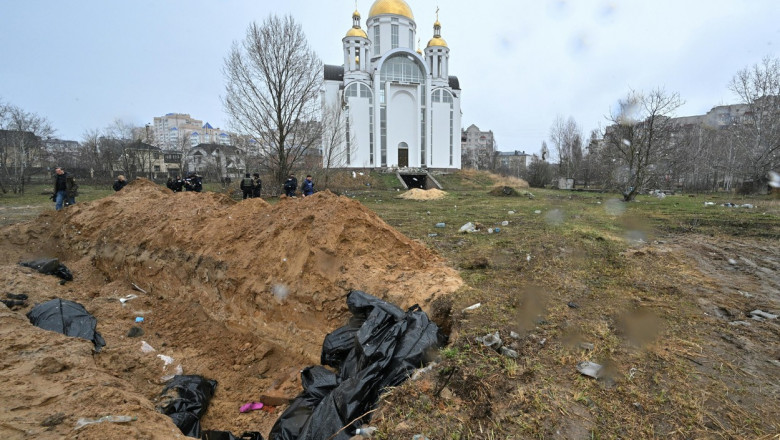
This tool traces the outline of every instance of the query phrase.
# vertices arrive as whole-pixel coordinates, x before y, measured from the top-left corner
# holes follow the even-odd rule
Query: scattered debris
[[[537,214],[541,214],[542,211],[540,210],[535,210],[534,213]]]
[[[775,315],[758,309],[750,312],[749,313],[752,317],[756,317],[756,316],[770,320],[778,319],[778,315]]]
[[[440,234],[434,233],[430,233],[429,232],[428,237],[434,238],[432,237],[436,237]]]
[[[748,322],[746,321],[733,321],[729,323],[729,324],[733,326],[748,326],[752,325]]]
[[[586,351],[593,351],[595,347],[593,343],[580,342],[578,345],[580,348]]]
[[[436,223],[434,227],[437,228],[445,228],[446,226],[446,224],[442,222],[438,223]]]
[[[152,346],[145,341],[141,341],[141,351],[144,353],[150,353],[156,351]]]
[[[737,261],[733,259],[730,258],[727,260],[729,264],[735,266],[733,265],[737,265]]]
[[[250,402],[243,405],[239,408],[239,412],[242,413],[250,412],[251,411],[263,409],[264,405],[262,402]]]
[[[421,376],[430,371],[434,368],[433,367],[437,365],[436,362],[431,362],[428,366],[415,370],[411,377],[411,380],[415,381],[419,379]]]
[[[470,306],[463,309],[463,312],[475,310],[481,307],[481,303],[477,303],[475,304]]]
[[[471,222],[469,222],[465,224],[459,229],[460,234],[461,233],[470,233],[477,232],[478,230],[475,224]]]
[[[126,302],[130,301],[130,300],[138,298],[138,296],[134,294],[129,294],[124,297],[119,299],[120,303],[124,306]]]
[[[514,215],[515,213],[515,211],[511,210],[509,212],[508,210],[508,215]]]
[[[141,323],[144,322],[144,318],[143,316],[139,316],[135,318],[135,322],[137,323]]]
[[[576,302],[572,301],[571,301],[567,303],[567,306],[570,308],[577,309],[581,307]]]
[[[577,371],[584,375],[597,379],[600,378],[603,367],[602,365],[593,362],[587,361],[583,361],[578,363],[576,367]]]
[[[520,335],[517,333],[513,331],[510,331],[510,336],[511,338],[516,340],[520,339]]]
[[[502,221],[501,224],[501,226],[507,226],[509,225],[509,221]]]
[[[505,356],[509,357],[513,359],[517,359],[518,358],[518,354],[516,351],[509,348],[503,345],[500,349],[500,353]]]
[[[359,435],[364,437],[369,438],[373,435],[378,428],[368,426],[370,427],[363,427],[356,430],[355,435]]]
[[[75,427],[74,426],[74,430],[77,430],[91,424],[101,423],[105,422],[120,423],[126,423],[137,420],[137,417],[133,416],[117,416],[111,415],[109,416],[105,416],[98,419],[79,418]]]
[[[142,328],[137,326],[133,326],[128,332],[126,336],[131,338],[143,336],[144,332]]]
[[[492,348],[497,351],[501,348],[502,344],[502,340],[501,339],[498,330],[494,333],[490,334],[490,333],[482,337],[475,338],[477,342],[481,342],[484,346]]]
[[[134,283],[131,283],[132,287],[136,290],[142,293],[147,294],[147,291],[143,289]]]

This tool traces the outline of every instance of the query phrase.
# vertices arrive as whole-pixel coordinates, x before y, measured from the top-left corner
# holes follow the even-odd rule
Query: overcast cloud
[[[677,113],[681,116],[701,114],[718,105],[736,102],[726,85],[739,69],[759,62],[763,56],[780,56],[780,9],[777,0],[656,0],[631,1],[581,0],[464,1],[406,0],[414,12],[422,47],[431,37],[438,3],[443,36],[451,50],[450,73],[458,76],[463,90],[463,129],[472,124],[494,132],[500,150],[538,151],[556,115],[573,116],[586,133],[604,123],[611,107],[631,89],[648,90],[659,86],[679,93],[687,103]],[[63,139],[81,140],[84,130],[106,127],[117,117],[141,126],[168,112],[182,112],[224,128],[230,127],[219,98],[225,93],[221,67],[233,41],[242,39],[248,24],[274,14],[291,14],[303,26],[310,43],[325,64],[342,64],[341,39],[350,27],[354,1],[264,0],[148,0],[140,1],[72,0],[22,0],[4,2],[0,23],[0,99],[49,118]],[[358,0],[358,9],[366,20],[372,1]]]

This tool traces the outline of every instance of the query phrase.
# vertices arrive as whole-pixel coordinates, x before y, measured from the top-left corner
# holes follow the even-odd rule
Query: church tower
[[[441,24],[438,19],[438,11],[437,18],[434,24],[434,37],[429,41],[425,50],[426,62],[432,77],[432,85],[435,87],[448,85],[448,72],[449,54],[450,50],[446,42],[441,36]]]
[[[368,38],[366,33],[361,27],[360,22],[361,16],[356,8],[352,16],[353,22],[353,26],[347,33],[343,39],[344,59],[344,74],[346,79],[359,80],[367,80],[370,76],[369,70],[370,66],[370,53],[371,43]]]

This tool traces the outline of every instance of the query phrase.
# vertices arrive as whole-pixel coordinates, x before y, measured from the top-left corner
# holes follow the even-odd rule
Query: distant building
[[[449,73],[450,49],[441,34],[441,24],[437,19],[433,25],[433,35],[424,50],[415,49],[418,40],[417,25],[409,5],[404,0],[376,0],[370,8],[365,31],[360,25],[361,16],[357,10],[352,15],[353,25],[342,40],[343,48],[343,65],[324,65],[324,83],[322,105],[325,113],[339,112],[339,124],[326,128],[338,136],[324,135],[323,140],[339,139],[331,145],[323,145],[323,160],[326,165],[342,168],[370,168],[401,167],[448,169],[459,169],[461,165],[460,143],[458,137],[461,130],[461,91],[458,78]]]
[[[207,122],[192,118],[189,114],[169,113],[166,115],[154,118],[153,126],[149,128],[153,131],[153,136],[148,136],[156,145],[164,149],[176,149],[181,150],[183,146],[190,148],[202,143],[210,143],[222,145],[231,145],[231,133],[216,128]]]
[[[473,124],[466,129],[461,131],[461,140],[462,162],[463,168],[482,169],[487,169],[491,167],[495,148],[495,139],[492,131],[483,131]]]
[[[202,143],[190,149],[187,153],[184,159],[186,173],[194,172],[198,174],[216,180],[228,177],[232,179],[236,179],[242,177],[246,170],[245,158],[243,152],[239,149],[230,145],[223,145],[211,143]]]

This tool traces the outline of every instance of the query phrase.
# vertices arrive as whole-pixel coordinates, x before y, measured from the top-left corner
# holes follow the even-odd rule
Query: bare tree
[[[582,161],[582,149],[583,139],[582,130],[571,116],[565,121],[562,116],[558,115],[550,129],[550,139],[555,147],[559,160],[559,172],[561,177],[572,178],[576,178]]]
[[[621,168],[622,174],[617,179],[622,186],[624,201],[633,200],[638,192],[642,189],[660,173],[667,172],[658,166],[671,154],[671,134],[674,127],[671,116],[683,103],[678,93],[671,93],[659,88],[646,94],[634,91],[629,92],[626,98],[620,101],[618,111],[607,117],[613,124],[606,129],[605,137],[606,159],[614,159]]]
[[[323,107],[321,116],[322,132],[322,148],[324,176],[323,188],[327,189],[332,169],[346,166],[349,162],[348,158],[356,152],[356,141],[353,130],[349,130],[349,108],[347,100],[335,104]]]
[[[738,72],[729,83],[729,89],[737,95],[748,108],[743,117],[731,127],[734,140],[744,158],[742,165],[746,178],[755,182],[767,181],[768,172],[780,168],[780,151],[780,59],[767,56],[759,63]]]
[[[314,51],[310,48],[300,25],[290,15],[283,18],[271,15],[260,25],[252,23],[247,30],[246,37],[240,44],[236,42],[226,60],[223,70],[226,77],[226,95],[223,99],[225,110],[233,117],[233,124],[239,131],[252,136],[260,142],[261,163],[280,185],[309,148],[320,143],[320,124],[314,123],[319,105],[318,99],[321,81],[321,63]]]
[[[7,192],[6,185],[15,193],[24,193],[26,180],[30,177],[30,172],[36,165],[40,166],[43,151],[41,139],[53,135],[55,131],[48,120],[44,117],[26,111],[16,106],[0,103],[0,167],[2,174],[0,181],[0,191]]]

